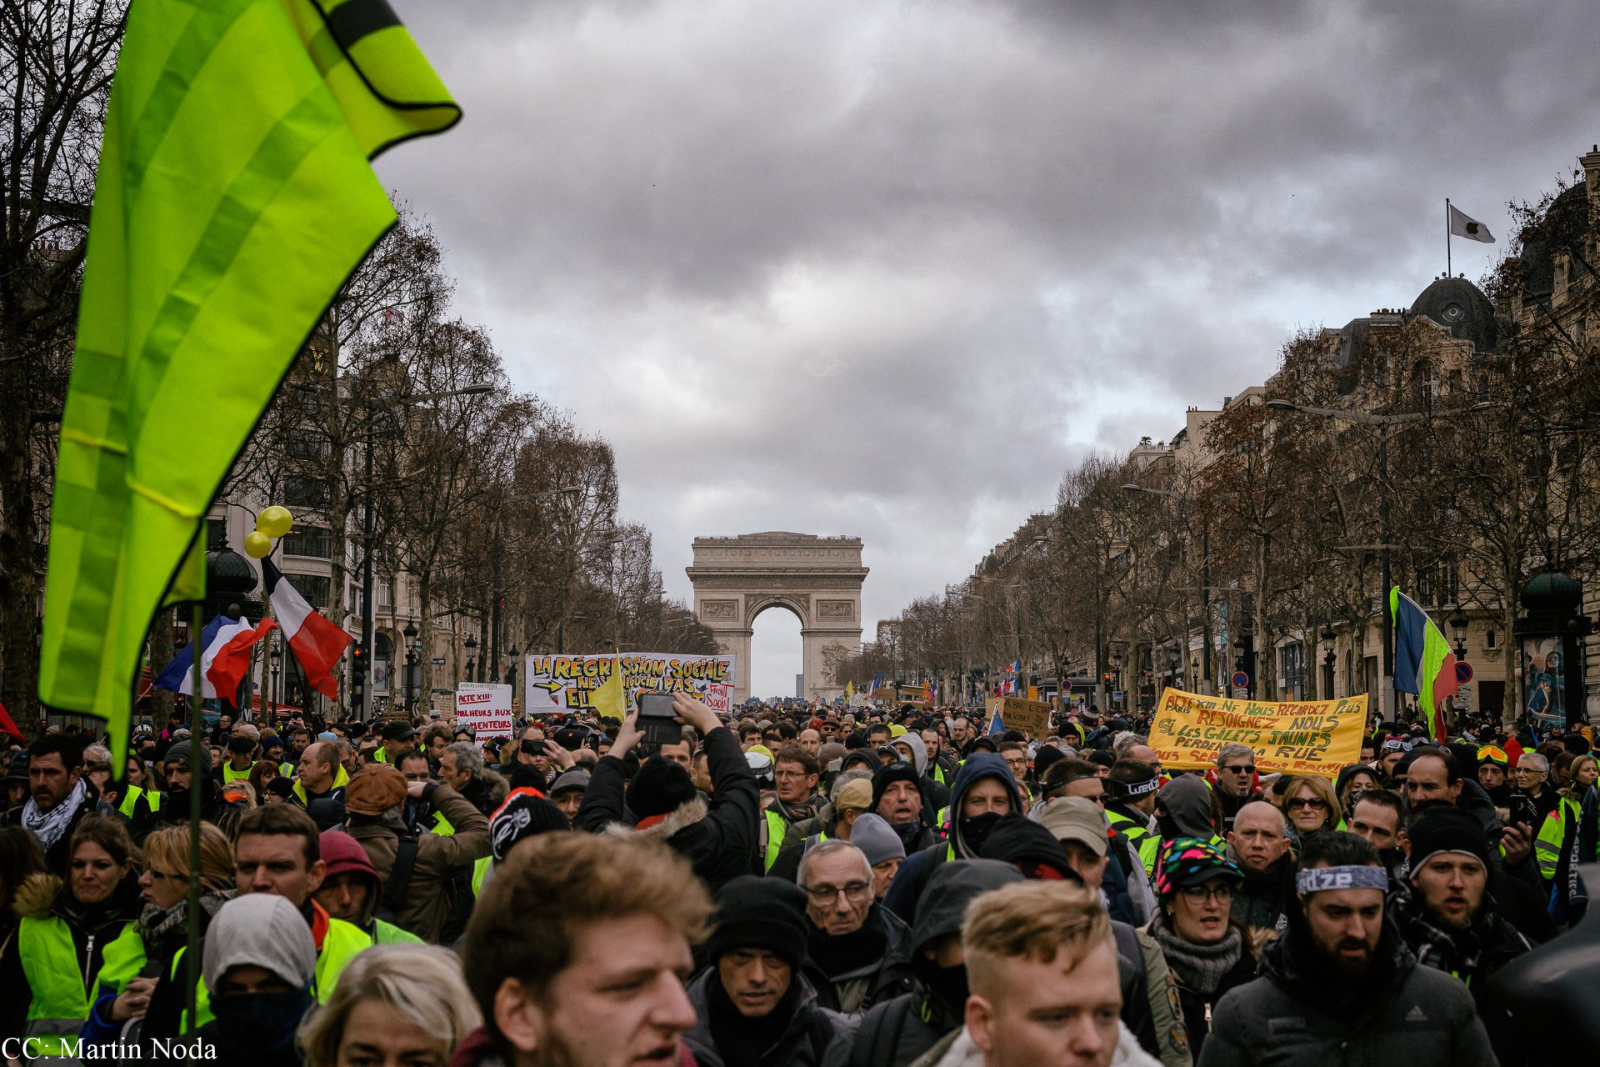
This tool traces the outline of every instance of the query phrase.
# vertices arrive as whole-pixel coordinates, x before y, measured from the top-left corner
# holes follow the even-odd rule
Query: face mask
[[[236,1038],[240,1043],[234,1054],[248,1057],[250,1051],[284,1048],[293,1041],[298,1024],[312,1005],[309,983],[300,989],[273,993],[255,993],[218,997],[211,999],[212,1012],[222,1025],[221,1034]]]
[[[991,812],[973,817],[962,817],[959,821],[959,829],[963,845],[975,856],[979,853],[987,837],[1003,816],[997,812]]]
[[[952,967],[932,968],[927,973],[927,979],[930,989],[949,1007],[958,1012],[962,1010],[969,995],[967,970],[964,963]]]

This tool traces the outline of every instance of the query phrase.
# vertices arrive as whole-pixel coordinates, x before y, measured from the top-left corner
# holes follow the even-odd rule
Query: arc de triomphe
[[[830,655],[859,652],[861,641],[861,588],[868,571],[862,564],[860,538],[819,536],[788,532],[763,532],[730,537],[696,538],[693,543],[693,565],[686,570],[693,586],[695,615],[714,632],[725,653],[736,655],[735,703],[750,697],[751,641],[755,617],[772,606],[786,608],[798,616],[802,626],[804,695],[829,698],[843,693],[827,666]]]

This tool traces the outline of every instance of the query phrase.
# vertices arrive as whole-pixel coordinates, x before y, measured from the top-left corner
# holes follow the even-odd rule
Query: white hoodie
[[[1161,1061],[1145,1052],[1127,1026],[1119,1020],[1119,1030],[1118,1043],[1110,1062],[1111,1067],[1162,1067]],[[937,1063],[937,1067],[984,1067],[985,1056],[972,1040],[964,1027],[953,1043]]]

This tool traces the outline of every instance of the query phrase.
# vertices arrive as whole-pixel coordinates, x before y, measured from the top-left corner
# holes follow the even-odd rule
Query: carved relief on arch
[[[733,600],[709,600],[702,602],[701,615],[703,619],[736,619],[738,612],[738,602]]]
[[[855,617],[854,602],[846,600],[820,600],[817,604],[817,613],[819,618],[826,619],[834,619],[853,620]]]

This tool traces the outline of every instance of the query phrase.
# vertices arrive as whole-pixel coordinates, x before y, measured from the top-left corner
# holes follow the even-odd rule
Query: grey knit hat
[[[872,866],[894,859],[906,859],[904,844],[900,838],[882,817],[872,813],[863,813],[851,824],[849,841],[860,849]]]

